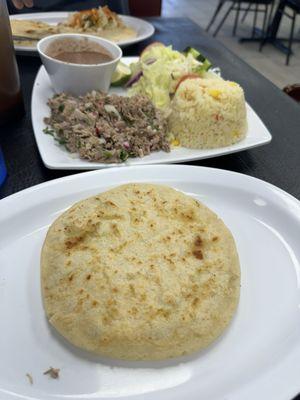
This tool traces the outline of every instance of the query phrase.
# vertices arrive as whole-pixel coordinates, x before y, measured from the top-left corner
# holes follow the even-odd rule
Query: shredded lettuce
[[[198,61],[190,54],[185,55],[172,49],[172,46],[154,45],[147,49],[143,52],[138,62],[131,64],[131,69],[133,74],[142,71],[143,75],[129,90],[129,95],[138,94],[143,94],[151,99],[155,106],[162,109],[168,107],[172,96],[175,92],[176,86],[180,79],[185,75],[194,73],[202,77],[205,72],[205,66],[199,61]]]

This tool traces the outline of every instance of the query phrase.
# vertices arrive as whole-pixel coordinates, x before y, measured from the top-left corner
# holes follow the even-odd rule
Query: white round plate
[[[248,103],[246,104],[247,112],[248,127],[247,136],[242,140],[232,145],[226,147],[210,149],[190,149],[182,147],[174,147],[171,152],[167,153],[163,151],[154,152],[142,158],[130,158],[124,163],[119,164],[90,162],[70,153],[64,146],[57,143],[51,135],[46,135],[42,130],[47,126],[44,122],[44,118],[49,115],[50,110],[47,104],[48,99],[52,97],[54,93],[49,77],[43,65],[39,70],[34,83],[32,94],[31,115],[34,134],[41,157],[45,166],[51,169],[78,170],[86,170],[114,167],[123,167],[127,165],[159,164],[166,163],[175,163],[191,161],[220,156],[241,151],[263,145],[269,143],[272,137],[267,128],[253,109]],[[111,87],[108,93],[115,93],[119,95],[126,95],[126,89],[119,87]],[[138,60],[138,57],[123,57],[121,61],[128,65]]]
[[[130,16],[124,15],[120,15],[125,24],[132,28],[137,32],[137,36],[133,38],[117,42],[118,45],[124,47],[144,40],[152,36],[155,30],[152,24],[142,19]],[[32,20],[39,21],[55,25],[67,19],[70,13],[68,12],[46,12],[42,13],[32,13],[12,15],[9,17],[12,19],[25,20]],[[37,51],[36,46],[21,46],[17,45],[19,46],[15,46],[15,50],[24,54],[30,54],[35,53],[37,56]]]
[[[281,190],[258,179],[227,171],[189,166],[141,166],[119,169],[110,169],[79,174],[48,182],[15,194],[0,201],[0,375],[0,399],[46,400],[65,399],[72,400],[116,398],[126,400],[200,400],[251,400],[256,399],[289,400],[300,391],[300,288],[300,202]],[[157,362],[127,362],[96,357],[75,348],[59,336],[48,324],[43,309],[40,288],[39,258],[42,244],[49,226],[64,210],[77,201],[126,182],[149,182],[169,185],[190,195],[206,204],[222,218],[233,234],[237,245],[241,267],[241,296],[237,313],[230,326],[220,339],[206,350],[192,356]],[[61,370],[59,379],[55,380],[43,374],[50,366]],[[29,383],[26,372],[32,376],[33,384]]]

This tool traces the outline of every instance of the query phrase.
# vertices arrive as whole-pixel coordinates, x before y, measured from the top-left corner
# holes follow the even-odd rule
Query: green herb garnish
[[[54,137],[54,138],[59,144],[63,145],[67,143],[67,142],[64,138]]]
[[[127,160],[129,156],[128,152],[126,150],[122,149],[120,152],[120,158],[123,162]]]
[[[65,105],[61,104],[60,104],[58,108],[58,111],[61,113],[64,111]]]
[[[54,136],[55,132],[54,130],[49,128],[50,127],[47,127],[43,129],[43,131],[46,135],[47,134]]]
[[[112,157],[112,153],[109,151],[104,151],[103,153],[106,158],[108,158]]]

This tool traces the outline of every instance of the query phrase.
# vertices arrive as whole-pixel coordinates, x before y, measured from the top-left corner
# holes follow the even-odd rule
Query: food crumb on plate
[[[26,377],[27,377],[30,384],[33,385],[33,379],[31,374],[30,373],[26,373]]]
[[[59,377],[59,375],[60,369],[55,368],[51,367],[42,374],[47,375],[48,375],[52,378],[54,379],[58,379]]]

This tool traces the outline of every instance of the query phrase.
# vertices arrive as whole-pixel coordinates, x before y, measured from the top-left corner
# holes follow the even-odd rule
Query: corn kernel
[[[217,89],[209,89],[208,92],[210,96],[216,99],[218,99],[221,93],[221,91]]]
[[[179,140],[177,139],[175,139],[170,143],[174,146],[179,146],[180,144]]]

